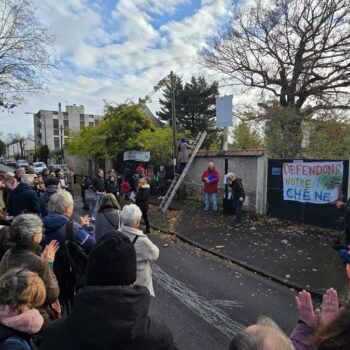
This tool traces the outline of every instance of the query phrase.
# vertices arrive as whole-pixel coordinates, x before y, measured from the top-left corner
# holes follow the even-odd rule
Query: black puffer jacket
[[[29,345],[30,349],[33,350],[37,349],[33,342],[33,341],[32,337],[28,334],[20,332],[16,330],[5,326],[1,324],[0,325],[0,349],[3,350],[17,350],[26,348],[24,344],[18,343],[17,342],[5,343],[6,340],[12,337],[16,337],[20,342],[21,340],[27,342],[27,345]]]
[[[104,178],[99,176],[98,176],[93,180],[92,185],[92,187],[95,192],[105,192],[106,190],[106,182]]]
[[[142,212],[143,211],[147,211],[149,208],[150,188],[150,187],[147,183],[140,188],[137,189],[136,194],[136,205],[138,205]]]
[[[133,287],[119,286],[104,287],[90,286],[79,291],[76,297],[73,309],[70,316],[57,321],[48,327],[44,337],[39,345],[39,350],[133,350],[177,350],[171,333],[165,324],[151,319],[147,316],[150,302],[150,294],[146,288],[138,286]]]

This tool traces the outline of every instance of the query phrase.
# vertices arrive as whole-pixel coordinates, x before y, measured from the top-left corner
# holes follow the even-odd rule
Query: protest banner
[[[150,152],[148,151],[146,152],[142,151],[132,150],[130,151],[125,151],[123,155],[123,160],[126,161],[130,160],[144,162],[149,162],[150,158]]]
[[[333,204],[342,199],[343,164],[342,160],[337,162],[314,162],[292,163],[283,163],[283,186],[284,200],[320,204]]]

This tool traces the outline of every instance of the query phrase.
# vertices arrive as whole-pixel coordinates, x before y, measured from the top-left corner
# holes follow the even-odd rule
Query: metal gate
[[[294,201],[285,201],[283,198],[283,176],[282,169],[283,163],[292,163],[296,161],[292,159],[268,159],[268,166],[267,210],[269,215],[275,217],[317,226],[331,228],[335,228],[339,229],[343,227],[343,215],[341,210],[337,209],[335,205],[305,203]],[[343,163],[344,167],[343,174],[343,191],[344,201],[347,197],[349,165],[349,160],[344,160]],[[332,160],[306,159],[308,160],[296,160],[299,162],[317,162],[334,161]]]

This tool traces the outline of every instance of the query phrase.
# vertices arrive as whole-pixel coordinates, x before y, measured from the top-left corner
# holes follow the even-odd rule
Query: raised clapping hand
[[[297,308],[299,312],[299,316],[300,320],[304,322],[308,325],[314,329],[317,329],[321,323],[326,323],[330,322],[335,319],[339,311],[339,305],[337,293],[333,288],[328,289],[323,297],[323,302],[321,308],[321,310],[317,309],[314,311],[312,300],[310,293],[306,292],[305,290],[299,293],[298,297],[296,297],[296,302]]]
[[[320,324],[321,320],[321,313],[319,309],[318,308],[315,312],[314,309],[312,299],[310,293],[309,293],[304,290],[300,292],[299,292],[298,296],[295,298],[296,302],[296,305],[299,312],[299,319],[314,329],[318,328]]]
[[[41,257],[47,261],[48,262],[54,262],[56,252],[58,251],[59,247],[58,241],[54,240],[47,245],[45,247],[42,253],[41,252]]]
[[[337,291],[332,288],[331,288],[329,289],[328,289],[323,297],[322,310],[322,316],[321,314],[322,323],[325,323],[333,321],[336,317],[339,311],[339,304],[338,300]]]
[[[80,224],[84,226],[85,225],[87,225],[87,227],[90,223],[90,217],[87,215],[80,217]]]

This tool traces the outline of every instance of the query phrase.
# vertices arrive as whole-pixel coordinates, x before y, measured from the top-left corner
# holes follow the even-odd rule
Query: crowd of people
[[[95,179],[84,178],[81,185],[84,208],[91,214],[81,216],[79,223],[72,220],[75,204],[73,197],[74,173],[70,178],[59,169],[54,176],[45,170],[41,176],[19,169],[14,173],[3,174],[0,180],[2,211],[0,235],[0,350],[63,349],[126,349],[165,350],[178,349],[171,331],[164,323],[149,316],[150,299],[156,298],[152,279],[151,262],[159,258],[159,248],[149,239],[148,205],[151,189],[147,172],[140,167],[132,176],[133,182],[127,176],[122,178],[112,169],[105,178],[103,170],[99,169]],[[299,313],[299,320],[290,336],[286,335],[272,319],[261,316],[256,323],[242,330],[233,337],[229,350],[342,350],[349,349],[350,303],[340,308],[337,293],[333,288],[325,293],[321,306],[315,310],[311,296],[307,291],[301,291],[296,298],[296,306]],[[217,186],[220,176],[213,163],[209,163],[201,178],[204,184],[205,210],[217,211]],[[242,222],[242,207],[245,197],[242,181],[230,172],[225,177],[225,182],[231,189],[231,194],[236,210],[235,219],[238,226]],[[123,181],[129,185],[127,193],[123,191]],[[350,256],[345,246],[338,246],[339,250],[344,251]],[[143,218],[146,231],[140,229]]]
[[[176,349],[172,334],[165,324],[149,317],[148,313],[151,297],[155,297],[150,262],[158,259],[160,249],[148,238],[149,229],[147,214],[150,188],[141,171],[134,197],[135,204],[125,204],[122,210],[119,203],[120,193],[116,175],[111,171],[106,179],[102,170],[98,171],[96,178],[91,181],[83,179],[81,190],[95,192],[91,203],[93,218],[86,215],[80,217],[80,223],[75,222],[72,217],[74,211],[73,188],[69,189],[69,179],[59,171],[53,176],[45,171],[40,176],[18,168],[15,173],[3,174],[0,180],[1,194],[3,200],[0,242],[0,349],[86,349]],[[145,220],[146,232],[140,229],[142,216]],[[92,219],[96,225],[89,224]]]

